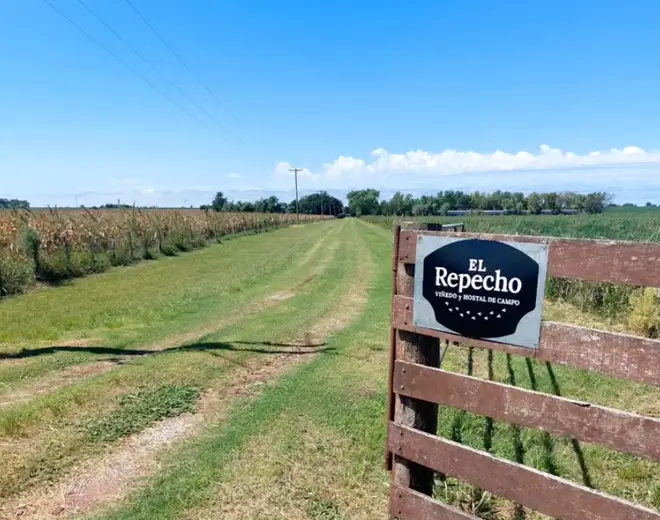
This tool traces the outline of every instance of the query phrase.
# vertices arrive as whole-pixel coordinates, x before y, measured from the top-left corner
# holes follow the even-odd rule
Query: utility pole
[[[299,216],[298,195],[297,173],[303,169],[298,168],[289,168],[289,171],[293,171],[294,172],[295,182],[296,204],[296,211],[297,221],[299,221]]]
[[[320,194],[321,198],[321,215],[323,218],[324,212],[324,192],[323,190],[319,190],[318,193]]]

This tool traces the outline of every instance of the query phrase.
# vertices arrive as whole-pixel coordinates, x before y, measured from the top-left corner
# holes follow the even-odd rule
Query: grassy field
[[[0,302],[0,361],[0,518],[93,518],[98,520],[175,519],[386,519],[389,477],[382,467],[384,441],[392,240],[390,230],[353,218],[288,227],[266,234],[245,236],[201,250],[73,281],[64,287],[49,287]],[[438,431],[455,440],[652,507],[660,508],[660,466],[631,456],[442,408]],[[452,348],[443,362],[446,369],[660,417],[660,390],[537,362],[462,348]],[[438,484],[435,496],[490,519],[543,517],[449,479]],[[628,320],[584,311],[559,299],[545,304],[545,318],[628,330]]]
[[[622,209],[598,215],[558,216],[488,216],[484,217],[470,216],[457,218],[441,217],[406,218],[372,217],[367,220],[391,231],[396,222],[416,220],[427,222],[454,223],[463,222],[467,232],[531,235],[650,242],[660,242],[660,210],[648,210],[626,211]],[[655,338],[660,337],[660,311],[656,303],[656,291],[653,287],[644,289],[607,283],[597,283],[549,278],[546,284],[545,295],[550,301],[569,303],[582,311],[596,315],[612,329],[624,323],[628,330],[643,336]]]
[[[581,238],[627,240],[650,242],[660,242],[660,209],[645,211],[614,211],[596,215],[585,214],[573,216],[562,215],[552,216],[538,216],[534,215],[522,216],[480,216],[444,217],[371,217],[367,219],[388,229],[392,228],[395,221],[410,221],[417,220],[427,222],[453,223],[460,222],[465,223],[467,231],[474,232],[557,236]]]

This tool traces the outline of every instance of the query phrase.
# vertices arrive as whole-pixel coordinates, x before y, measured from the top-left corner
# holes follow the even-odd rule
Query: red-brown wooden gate
[[[634,381],[660,386],[660,341],[546,321],[542,323],[539,349],[532,349],[467,338],[437,330],[418,328],[413,325],[413,288],[417,234],[548,244],[548,276],[653,287],[660,287],[660,244],[655,244],[448,232],[421,226],[395,229],[393,265],[393,284],[386,463],[392,474],[389,507],[391,517],[407,520],[453,519],[473,519],[477,518],[431,498],[435,472],[456,478],[554,518],[582,520],[660,520],[660,513],[511,461],[505,460],[437,436],[437,405],[445,405],[520,426],[538,428],[550,433],[600,445],[660,462],[660,419],[653,418],[446,371],[439,368],[442,342],[446,349],[450,343],[464,343],[473,347],[509,353]]]

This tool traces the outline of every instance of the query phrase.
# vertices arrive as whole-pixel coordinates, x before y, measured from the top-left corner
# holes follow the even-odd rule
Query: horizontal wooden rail
[[[627,379],[660,386],[660,341],[629,335],[603,331],[554,322],[542,322],[540,346],[536,349],[517,347],[495,342],[470,339],[462,336],[435,330],[415,327],[413,323],[413,299],[402,296],[395,296],[393,301],[392,316],[392,326],[396,329],[439,338],[476,347],[505,352],[600,373],[623,379]]]
[[[660,420],[622,411],[524,389],[402,361],[396,361],[394,375],[394,387],[397,393],[422,400],[465,410],[469,412],[526,427],[538,428],[551,433],[605,446],[620,451],[660,461]]]
[[[615,519],[638,520],[660,520],[660,513],[639,505],[625,501],[522,465],[499,458],[445,439],[390,422],[388,428],[388,448],[398,456],[449,476],[456,477],[477,487],[555,518],[566,520],[611,520]]]
[[[392,485],[390,489],[389,512],[391,517],[403,520],[479,520],[478,517],[465,513],[445,504],[413,490],[396,485]]]
[[[548,276],[579,279],[594,282],[607,282],[654,287],[660,286],[660,244],[631,242],[568,239],[549,237],[541,237],[433,231],[422,231],[424,235],[438,235],[452,237],[533,243],[548,243]],[[399,245],[399,260],[404,263],[415,263],[417,236],[421,231],[402,230]]]

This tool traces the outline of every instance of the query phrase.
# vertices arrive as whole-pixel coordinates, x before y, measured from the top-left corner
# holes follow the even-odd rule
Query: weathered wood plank
[[[660,244],[632,242],[569,239],[561,238],[452,232],[430,231],[422,231],[424,235],[437,235],[465,238],[533,243],[548,243],[548,276],[578,279],[595,282],[606,282],[655,287],[660,286]],[[402,230],[399,247],[399,258],[402,263],[415,263],[417,236],[420,231]]]
[[[418,328],[413,325],[413,299],[398,294],[393,301],[392,322],[396,329],[430,336],[476,347],[505,352],[604,374],[623,379],[627,379],[660,386],[660,341],[629,335],[603,331],[554,322],[543,322],[539,349],[532,349],[512,346],[490,341],[469,339],[462,336],[424,328]]]
[[[394,365],[396,358],[396,341],[397,333],[392,323],[390,325],[389,348],[388,375],[387,415],[386,420],[390,421],[394,419],[395,411],[395,396],[392,384],[393,378]],[[399,240],[401,227],[397,225],[394,230],[392,267],[391,290],[391,313],[394,309],[394,299],[397,293],[397,283],[399,262],[398,257]],[[385,466],[388,471],[392,471],[393,457],[386,446],[384,457]]]
[[[413,490],[394,485],[390,489],[389,513],[392,518],[397,518],[403,520],[478,520],[478,517],[465,513]]]
[[[610,496],[519,464],[494,457],[488,454],[433,435],[395,424],[390,422],[388,438],[390,449],[401,457],[459,479],[547,515],[564,520],[660,520],[660,513],[645,507]]]
[[[660,461],[660,420],[640,415],[533,391],[410,363],[397,361],[394,373],[394,386],[397,392],[410,397],[465,410],[480,415],[526,427],[538,428],[550,433],[578,439],[587,442],[600,444],[616,450]]]
[[[438,339],[431,336],[395,330],[394,358],[429,366],[439,366],[440,348]],[[412,427],[422,431],[435,432],[437,427],[438,405],[408,398],[399,394],[394,394],[394,418],[397,423]],[[411,461],[399,458],[393,453],[392,466],[392,480],[394,484],[413,489],[427,495],[432,494],[433,482],[433,472],[426,467],[418,465]],[[404,268],[397,263],[395,295],[412,283],[414,275],[414,265],[408,265]]]

